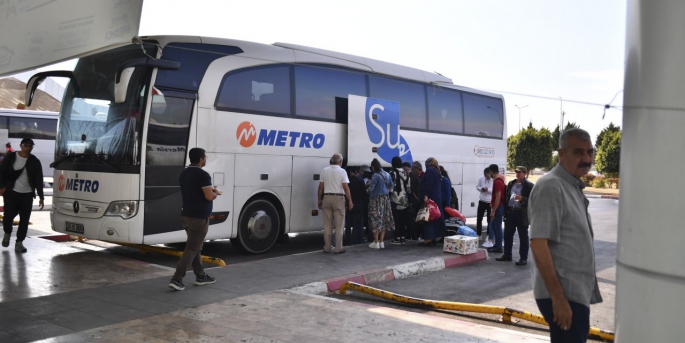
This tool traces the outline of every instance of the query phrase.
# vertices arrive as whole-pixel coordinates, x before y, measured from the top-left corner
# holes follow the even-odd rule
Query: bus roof
[[[239,40],[209,37],[189,36],[148,36],[140,38],[155,40],[163,46],[167,44],[175,42],[209,44],[224,45],[235,46],[243,50],[243,54],[249,57],[264,58],[266,54],[272,54],[278,51],[298,51],[310,53],[331,58],[332,59],[342,60],[365,67],[360,69],[368,70],[367,68],[376,73],[428,83],[432,83],[444,85],[453,85],[452,80],[442,75],[392,63],[377,60],[343,53],[293,44],[276,42],[272,45]],[[297,60],[295,54],[290,57],[294,63]]]

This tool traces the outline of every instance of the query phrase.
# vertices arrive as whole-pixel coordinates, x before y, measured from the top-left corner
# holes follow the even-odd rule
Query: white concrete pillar
[[[685,342],[685,325],[681,319],[685,300],[685,228],[682,223],[685,210],[685,0],[629,0],[628,5],[623,131],[622,139],[618,245],[617,254],[616,315],[616,341],[621,343],[634,342]]]

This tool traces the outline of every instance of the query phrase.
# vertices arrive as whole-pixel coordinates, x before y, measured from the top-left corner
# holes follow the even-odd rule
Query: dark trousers
[[[477,235],[480,237],[482,233],[482,220],[485,213],[486,215],[487,220],[488,228],[491,220],[490,216],[491,214],[491,208],[490,203],[482,202],[484,201],[479,201],[479,202],[477,210]]]
[[[361,209],[359,210],[347,211],[346,216],[346,223],[344,235],[344,245],[352,245],[364,243],[363,211]]]
[[[518,231],[519,241],[520,241],[519,254],[521,260],[528,260],[529,243],[528,226],[523,226],[523,215],[522,210],[515,210],[512,208],[509,209],[504,231],[504,249],[503,251],[505,256],[511,256],[512,254],[514,232]]]
[[[5,234],[11,234],[13,230],[13,222],[16,216],[19,215],[19,224],[16,236],[16,240],[20,242],[26,238],[34,198],[32,193],[18,193],[12,190],[8,190],[3,194],[4,208],[3,226]]]
[[[410,208],[407,208],[400,210],[393,207],[392,212],[394,220],[395,226],[395,237],[396,239],[408,237],[407,235],[409,230],[408,225],[410,224],[409,220],[410,212],[411,212]]]
[[[412,204],[409,208],[408,220],[407,225],[408,231],[407,229],[406,237],[416,241],[420,237],[422,237],[422,228],[421,224],[416,222],[415,219],[417,215],[418,209],[418,205]]]
[[[181,216],[181,220],[188,237],[185,249],[177,266],[173,279],[181,282],[186,274],[187,266],[192,265],[193,271],[197,278],[205,276],[205,274],[201,259],[201,252],[208,230],[208,219],[194,218]]]
[[[590,308],[584,305],[575,302],[569,301],[572,312],[572,322],[571,326],[568,330],[564,330],[553,321],[554,315],[552,301],[548,299],[536,299],[537,305],[541,313],[547,322],[549,322],[551,343],[572,343],[585,342],[587,341],[590,325],[589,321],[590,313]]]

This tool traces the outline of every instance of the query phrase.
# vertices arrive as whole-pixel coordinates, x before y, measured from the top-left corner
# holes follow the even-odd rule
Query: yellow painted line
[[[140,249],[143,254],[147,251],[149,251],[169,255],[179,257],[181,257],[183,252],[174,249],[168,248],[155,247],[151,246],[143,245],[132,244],[117,242],[108,242],[110,243],[129,247],[137,249]],[[220,266],[226,266],[226,264],[223,260],[218,258],[201,255],[201,260],[206,263],[213,264]]]
[[[352,282],[346,282],[340,287],[339,292],[345,295],[348,289],[357,291],[378,297],[402,303],[423,306],[437,309],[468,312],[492,314],[497,314],[502,316],[502,321],[506,323],[512,323],[511,318],[513,317],[525,320],[539,324],[549,326],[544,317],[538,314],[527,312],[505,307],[465,303],[429,300],[404,296],[390,292]],[[590,328],[589,335],[595,337],[606,340],[614,341],[614,333],[611,331],[603,330],[596,328]]]

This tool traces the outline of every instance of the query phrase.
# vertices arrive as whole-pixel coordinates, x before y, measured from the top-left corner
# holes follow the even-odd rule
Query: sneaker
[[[403,244],[402,240],[398,238],[396,238],[390,241],[390,243],[394,245],[398,245]]]
[[[382,242],[379,242],[379,247],[380,249],[384,249],[385,248],[384,246],[384,242],[380,241]]]
[[[424,241],[424,239],[420,237],[416,240],[420,243],[423,243]]]
[[[195,279],[194,285],[199,285],[197,286],[212,284],[216,282],[216,279],[212,277],[207,274],[206,273],[203,277],[199,277]]]
[[[169,284],[168,286],[178,291],[181,291],[185,289],[185,287],[181,281],[177,281],[173,279],[172,279]]]
[[[15,251],[18,252],[27,252],[27,249],[23,246],[23,242],[19,241],[17,241],[15,245]]]
[[[369,248],[376,249],[380,249],[380,246],[378,242],[374,242],[370,244],[369,243]]]
[[[482,247],[486,248],[490,248],[494,246],[493,242],[487,241],[482,244]]]
[[[10,238],[11,235],[6,233],[5,233],[2,241],[2,245],[3,247],[7,247],[9,246]]]

